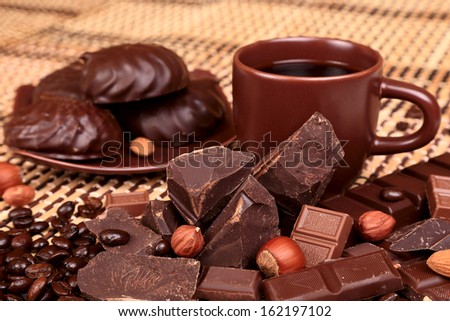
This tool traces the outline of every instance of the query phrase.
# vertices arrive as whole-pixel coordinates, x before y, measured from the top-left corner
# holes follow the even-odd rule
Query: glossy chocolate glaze
[[[5,143],[12,147],[46,153],[55,158],[68,159],[87,159],[97,157],[103,157],[102,145],[109,141],[122,141],[122,130],[110,112],[96,107],[91,102],[54,98],[40,101],[14,112],[4,126]]]
[[[219,85],[214,75],[206,71],[196,70],[190,73],[191,84],[182,91],[161,97],[123,104],[108,105],[108,107],[116,117],[124,130],[137,137],[141,136],[146,137],[156,143],[171,142],[175,147],[197,139],[202,139],[210,135],[211,133],[223,119],[228,102]]]
[[[186,87],[189,83],[188,70],[182,59],[174,52],[162,46],[154,44],[126,44],[102,49],[98,51],[84,53],[80,58],[85,63],[82,71],[81,88],[87,98],[97,104],[114,103],[133,101],[160,96],[180,90]]]

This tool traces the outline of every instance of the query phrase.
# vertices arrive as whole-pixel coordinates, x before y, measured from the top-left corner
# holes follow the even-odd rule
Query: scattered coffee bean
[[[86,222],[81,222],[77,225],[78,229],[78,235],[81,236],[82,236],[87,233],[89,234],[90,232],[85,223]]]
[[[166,240],[161,240],[161,241],[157,243],[155,247],[154,254],[156,256],[165,256],[169,255],[172,251],[170,243]]]
[[[51,276],[52,275],[54,271],[54,267],[50,264],[46,263],[35,263],[37,264],[32,264],[26,267],[25,271],[25,275],[30,278],[35,279],[43,277],[47,278]]]
[[[81,258],[75,257],[72,256],[65,259],[63,262],[64,267],[70,272],[72,273],[76,273],[79,269],[87,265],[87,261]]]
[[[10,283],[8,288],[8,292],[16,294],[26,293],[33,282],[34,280],[24,276],[21,277],[15,280]]]
[[[0,231],[0,249],[7,249],[11,244],[11,236],[7,233],[3,231]]]
[[[29,232],[33,235],[38,234],[43,232],[47,229],[49,228],[49,223],[45,221],[40,221],[38,222],[34,222],[29,228]]]
[[[22,258],[17,258],[11,261],[6,265],[6,269],[8,272],[9,273],[13,275],[24,275],[26,267],[31,264],[26,260],[27,259],[20,257]]]
[[[32,212],[31,209],[23,207],[18,207],[13,209],[8,213],[8,216],[11,221],[12,220],[16,218],[28,217],[32,216]]]
[[[34,222],[34,218],[31,216],[27,216],[29,217],[21,217],[13,219],[12,221],[15,228],[22,229],[30,227],[33,223]]]
[[[51,241],[54,246],[55,244],[58,248],[66,250],[71,250],[73,246],[71,242],[67,239],[63,237],[53,237]]]
[[[6,291],[8,289],[9,285],[10,284],[6,281],[0,281],[0,291]]]
[[[50,220],[50,224],[52,228],[59,230],[67,223],[63,221],[63,220],[57,217],[52,217]]]
[[[30,249],[34,251],[37,251],[49,245],[48,240],[43,238],[39,238],[35,240],[34,240],[30,246]]]
[[[24,253],[25,255],[25,249],[21,248],[15,248],[6,255],[5,262],[7,264],[11,261],[17,258],[23,257],[22,256]]]
[[[77,276],[78,275],[74,274],[70,276],[68,276],[66,282],[70,285],[72,289],[76,289],[78,288],[77,281]]]
[[[108,246],[117,246],[127,244],[130,238],[130,234],[127,232],[123,230],[117,229],[108,229],[101,231],[99,234],[99,238],[102,243]]]
[[[92,219],[96,217],[97,216],[97,212],[91,207],[87,205],[83,204],[85,205],[79,205],[77,211],[78,216],[80,216],[84,218],[88,218]]]
[[[82,258],[87,258],[89,253],[89,251],[87,245],[80,245],[72,251],[72,255],[75,257]]]
[[[36,256],[44,261],[49,261],[49,260],[51,257],[58,249],[59,248],[54,245],[47,245],[39,250],[36,254]]]
[[[71,239],[78,235],[78,227],[76,224],[70,223],[61,228],[60,233],[61,237],[65,238],[66,239]]]
[[[99,253],[105,250],[101,244],[100,243],[96,243],[98,244],[88,246],[88,251],[89,251],[88,255],[88,259],[92,259],[94,257]]]
[[[72,216],[75,211],[75,203],[71,201],[67,201],[59,206],[57,210],[57,215],[61,218],[67,220]]]
[[[42,296],[39,300],[42,301],[51,301],[55,300],[55,296],[52,290],[47,287],[45,291],[44,289],[44,294]]]
[[[54,293],[59,296],[64,296],[71,295],[72,293],[72,288],[67,282],[61,281],[57,281],[52,283],[51,282],[51,287]]]
[[[405,197],[403,190],[397,188],[391,187],[387,187],[389,188],[383,188],[380,192],[380,197],[383,201],[392,202],[396,202],[404,199]]]
[[[48,279],[48,283],[50,284],[58,281],[63,280],[64,276],[64,273],[62,271],[58,270],[57,270],[52,273],[52,274]]]
[[[9,293],[5,295],[5,301],[24,301],[24,300],[21,296]]]
[[[31,253],[26,253],[24,254],[23,254],[22,258],[26,259],[29,263],[30,264],[34,264],[38,263],[37,257],[36,259]]]
[[[32,242],[32,240],[31,236],[28,232],[25,232],[13,237],[11,241],[11,246],[14,248],[19,248],[28,249],[30,246]]]
[[[86,237],[80,237],[74,240],[73,239],[73,243],[77,246],[86,246],[90,245],[95,244],[95,238],[93,241],[92,238]]]
[[[28,231],[25,230],[27,229],[23,229],[13,228],[9,230],[7,231],[9,232],[7,232],[9,236],[13,237],[21,234]]]
[[[86,205],[90,207],[95,211],[98,212],[102,209],[103,205],[102,201],[99,198],[91,196],[87,196],[89,197],[85,197],[83,200],[85,204]]]
[[[68,250],[62,249],[58,249],[58,250],[51,254],[50,258],[49,258],[48,262],[52,264],[58,264],[68,257],[70,256],[70,252]]]
[[[27,293],[26,298],[27,301],[34,301],[38,299],[44,292],[45,288],[47,284],[47,278],[45,277],[40,277],[36,279],[35,279],[31,285]]]

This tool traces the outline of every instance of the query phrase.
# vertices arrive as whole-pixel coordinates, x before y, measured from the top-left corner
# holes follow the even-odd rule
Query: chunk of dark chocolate
[[[398,270],[405,284],[405,291],[402,292],[406,297],[412,300],[417,300],[448,301],[450,297],[450,279],[440,275],[431,270],[426,264],[426,260],[421,260],[423,261],[414,262],[410,264],[401,266]]]
[[[184,62],[175,52],[157,44],[124,44],[122,45],[105,48],[95,52],[84,53],[80,58],[83,64],[81,80],[81,88],[87,98],[98,104],[116,103],[133,101],[165,95],[185,88],[189,82],[188,71]]]
[[[77,280],[78,286],[84,295],[97,300],[179,300],[191,300],[194,294],[200,267],[200,263],[194,259],[178,258],[166,258],[162,257],[112,253],[107,251],[98,254],[83,268],[78,271]]]
[[[183,220],[175,207],[171,201],[152,200],[145,209],[141,219],[141,223],[156,232],[164,236],[171,236],[177,227],[183,224]]]
[[[384,252],[378,251],[370,254],[327,261],[319,265],[268,279],[263,281],[263,287],[266,300],[285,300],[357,300],[366,299],[386,294],[403,288],[401,277],[394,267]]]
[[[305,256],[307,267],[316,265],[328,259],[340,258],[353,224],[353,220],[348,214],[324,209],[308,205],[304,205],[296,222],[292,231],[291,238],[299,244]]]
[[[386,241],[391,242],[390,249],[394,251],[402,252],[424,250],[430,250],[437,251],[445,249],[450,249],[450,220],[435,218],[420,221],[398,230],[391,234],[391,235]]]
[[[430,175],[427,184],[426,192],[428,199],[428,203],[431,217],[438,218],[443,218],[450,219],[450,176],[446,176]]]
[[[136,137],[145,137],[156,143],[169,142],[174,146],[182,145],[194,140],[202,139],[209,136],[224,118],[225,111],[231,108],[215,76],[207,71],[196,70],[190,73],[191,82],[186,89],[169,95],[129,103],[108,105],[108,107],[118,120],[123,130],[129,132]]]
[[[125,210],[121,208],[110,208],[103,214],[92,220],[86,221],[85,223],[89,230],[96,234],[98,238],[102,231],[112,229],[119,229],[126,232],[131,236],[127,244],[112,247],[105,246],[106,250],[114,253],[125,254],[152,254],[157,243],[162,240],[161,236],[148,228],[140,224],[139,220],[133,217]]]
[[[25,108],[21,108],[13,113],[11,117],[4,125],[5,143],[12,147],[46,153],[53,158],[72,159],[79,159],[100,158],[105,156],[106,150],[102,146],[109,141],[122,141],[122,131],[116,120],[109,111],[96,107],[89,102],[55,98],[40,101]]]
[[[415,165],[411,166],[410,166],[402,170],[402,172],[406,174],[421,180],[425,182],[427,181],[430,175],[450,176],[450,169],[448,169],[444,167],[439,166],[429,162],[422,162]]]
[[[142,215],[145,209],[149,203],[149,196],[148,191],[135,191],[128,193],[111,193],[106,195],[105,207],[106,209],[117,208],[121,208],[127,211],[127,213],[134,217]]]
[[[33,102],[37,102],[43,99],[54,97],[67,98],[78,100],[85,100],[85,95],[81,88],[81,78],[84,65],[81,61],[77,61],[66,66],[51,73],[40,80],[33,93]]]
[[[255,168],[254,175],[263,186],[274,196],[278,206],[291,215],[297,216],[304,204],[314,205],[318,202],[331,178],[339,161],[343,158],[344,153],[339,141],[334,132],[331,124],[320,113],[316,113],[304,123],[302,127],[262,159],[261,163]]]
[[[448,152],[430,159],[429,162],[440,166],[445,168],[450,169],[450,153]]]
[[[242,268],[248,267],[255,263],[255,258],[258,251],[263,244],[279,234],[278,223],[279,225],[278,213],[274,199],[262,185],[254,178],[250,175],[239,189],[224,209],[205,232],[204,237],[206,245],[197,257],[204,265],[209,265]]]
[[[244,181],[249,176],[254,161],[254,157],[251,153],[234,151],[221,146],[216,146],[194,151],[187,154],[183,154],[169,161],[167,169],[167,178],[168,190],[170,198],[185,220],[190,224],[200,225],[214,218],[225,206],[231,197],[233,193]]]
[[[195,294],[195,298],[205,300],[226,301],[256,301],[261,299],[262,289],[262,275],[261,271],[211,266],[204,268],[201,278],[197,286]]]

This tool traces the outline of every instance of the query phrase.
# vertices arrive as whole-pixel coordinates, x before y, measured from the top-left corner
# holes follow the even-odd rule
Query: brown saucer
[[[194,143],[178,147],[156,147],[153,155],[146,157],[139,157],[130,151],[128,147],[123,144],[120,148],[114,148],[111,156],[101,158],[82,160],[67,160],[55,159],[48,154],[25,150],[13,149],[14,154],[34,161],[38,163],[62,169],[93,174],[110,175],[120,175],[139,174],[165,170],[167,164],[170,159],[184,153],[190,152],[196,149],[220,144],[226,145],[236,139],[234,129],[233,118],[231,109],[227,109],[223,122],[210,137],[199,142]]]

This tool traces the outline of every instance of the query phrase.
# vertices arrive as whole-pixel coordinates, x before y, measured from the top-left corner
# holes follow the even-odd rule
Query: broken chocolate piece
[[[223,208],[231,197],[233,193],[249,175],[254,161],[254,156],[250,153],[234,151],[221,146],[216,146],[194,151],[187,154],[183,154],[169,161],[167,169],[167,177],[168,191],[170,198],[185,220],[190,224],[200,225],[214,218]]]
[[[127,103],[108,105],[108,107],[116,117],[124,131],[130,132],[135,137],[145,137],[157,144],[170,142],[172,146],[179,146],[190,142],[208,137],[224,118],[225,112],[231,108],[215,76],[207,71],[195,70],[190,73],[191,81],[187,88],[172,94],[150,99]]]
[[[299,244],[305,256],[307,267],[313,266],[323,262],[327,259],[339,258],[341,255],[352,227],[353,221],[351,217],[344,213],[324,209],[308,205],[304,205],[300,213],[292,231],[291,238]]]
[[[435,218],[431,218],[426,220],[417,222],[411,225],[402,228],[394,232],[386,241],[391,242],[390,249],[394,251],[401,252],[424,250],[430,250],[437,251],[446,249],[450,249],[450,220]]]
[[[171,201],[152,200],[145,209],[141,219],[141,223],[151,229],[155,232],[160,234],[166,237],[171,236],[176,229],[178,227],[184,223],[182,218],[175,207]]]
[[[135,217],[141,215],[144,211],[149,202],[149,196],[148,191],[134,191],[136,192],[124,193],[111,193],[106,195],[105,207],[106,209],[117,208],[121,208],[127,211],[130,215]]]
[[[84,222],[89,230],[99,236],[103,230],[114,229],[119,229],[126,232],[131,236],[127,244],[111,247],[105,246],[106,250],[114,253],[131,254],[153,254],[156,244],[162,240],[161,236],[148,228],[140,224],[139,220],[133,217],[125,210],[121,208],[110,208],[103,214],[92,220]]]
[[[81,77],[84,66],[81,61],[77,61],[66,66],[51,73],[40,80],[33,93],[33,102],[37,102],[43,99],[54,97],[67,98],[78,100],[85,100],[85,95],[81,88]]]
[[[98,104],[121,103],[155,97],[171,93],[185,88],[189,84],[188,70],[182,59],[174,52],[162,46],[154,44],[124,44],[122,45],[105,48],[95,52],[84,53],[80,58],[83,64],[81,87],[87,98]]]
[[[261,246],[267,241],[279,234],[278,223],[278,214],[275,202],[273,198],[263,186],[256,181],[251,175],[235,194],[228,204],[204,234],[206,245],[197,257],[205,265],[209,265],[242,268],[245,268],[254,264],[256,255]]]
[[[427,183],[426,192],[428,199],[429,208],[431,217],[438,218],[443,218],[450,219],[450,176],[446,176],[430,175]]]
[[[414,262],[410,264],[401,266],[398,270],[405,284],[405,291],[402,292],[406,297],[412,300],[448,301],[450,297],[450,279],[437,274],[426,265],[426,260],[421,260],[423,261]]]
[[[55,98],[40,101],[25,108],[21,108],[15,111],[4,126],[5,143],[12,147],[46,153],[49,157],[65,159],[79,159],[102,158],[108,150],[103,146],[110,141],[122,142],[122,131],[116,120],[109,111],[96,107],[89,102]]]
[[[339,141],[334,132],[331,124],[319,113],[315,113],[306,123],[285,141],[263,158],[259,165],[255,168],[254,175],[258,180],[274,197],[278,206],[291,215],[297,216],[304,204],[314,205],[318,202],[331,178],[340,160],[343,159],[344,153]]]
[[[327,261],[321,264],[309,268],[264,280],[263,285],[266,300],[304,300],[308,301],[317,300],[357,300],[366,299],[386,294],[403,288],[402,281],[400,276],[385,253],[379,251],[370,254]]]
[[[215,301],[222,301],[226,300],[231,301],[256,301],[261,299],[261,295],[262,275],[260,271],[222,267],[212,266],[204,268],[201,279],[196,289],[195,296],[197,299],[201,299]]]
[[[179,300],[191,300],[194,294],[200,267],[200,263],[194,259],[178,258],[168,258],[151,256],[124,254],[117,254],[106,251],[99,254],[90,261],[86,266],[78,271],[77,280],[78,286],[84,295],[97,300]]]
[[[421,180],[425,182],[427,182],[428,179],[430,175],[450,176],[450,169],[436,165],[430,162],[426,163],[427,162],[422,162],[415,165],[406,168],[401,171],[406,174]]]

